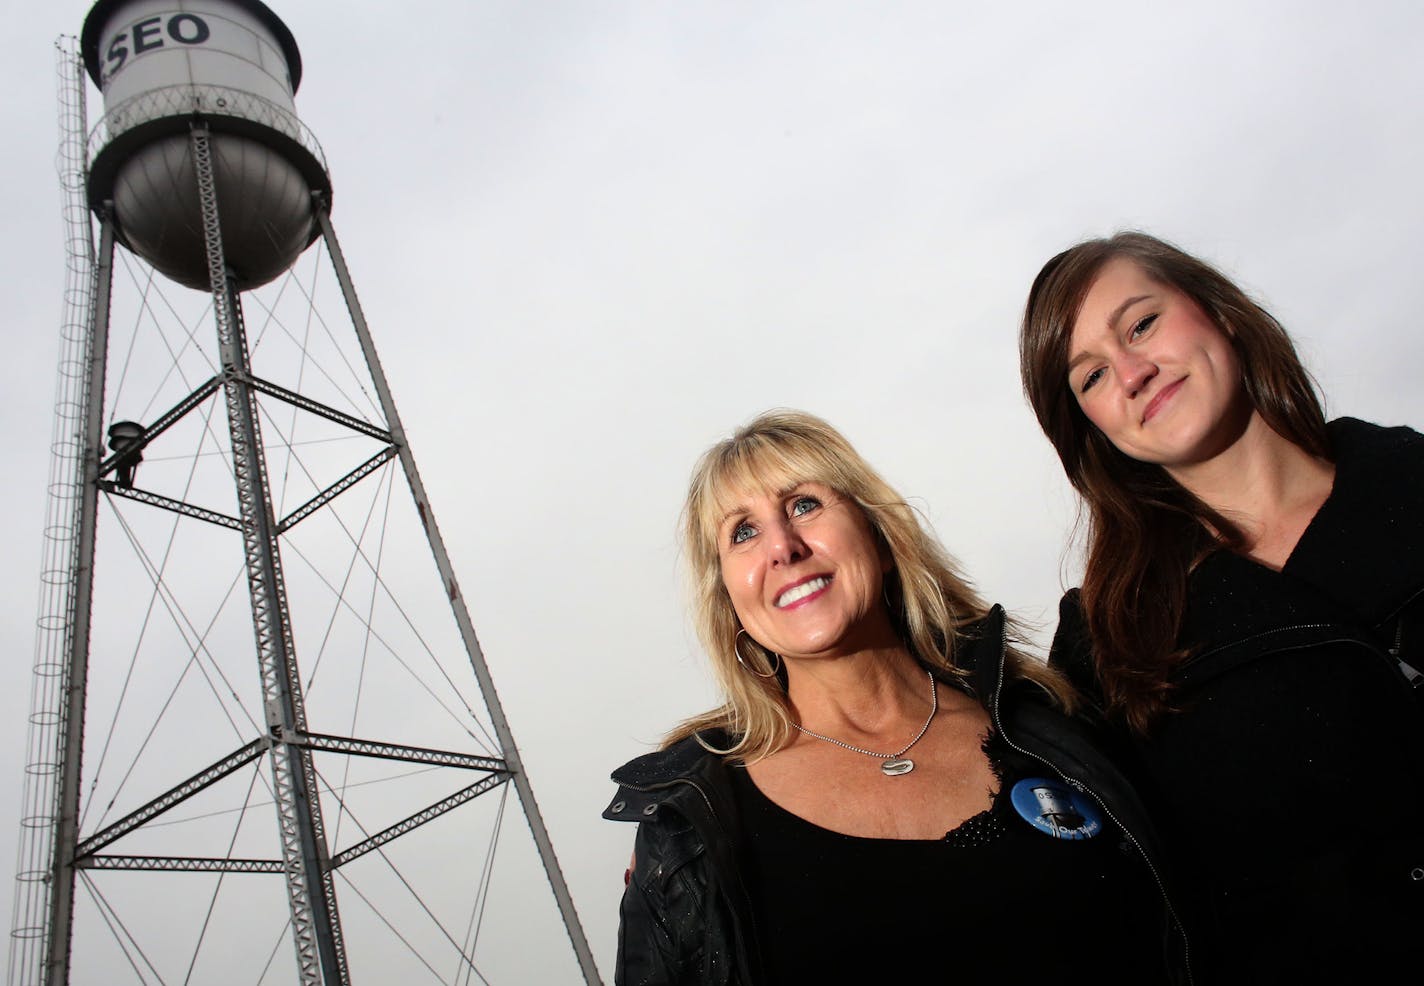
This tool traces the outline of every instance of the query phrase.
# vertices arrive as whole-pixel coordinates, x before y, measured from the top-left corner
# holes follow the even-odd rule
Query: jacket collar
[[[711,729],[683,739],[669,747],[642,755],[624,764],[612,773],[611,778],[615,783],[639,789],[654,788],[685,780],[705,780],[710,769],[709,762],[720,762],[720,757],[699,743],[698,736],[712,748],[725,749],[733,743],[732,737],[723,730]]]
[[[1004,679],[1005,643],[1007,617],[1002,605],[994,604],[986,614],[961,628],[961,635],[952,656],[955,666],[969,673],[967,684],[971,695],[983,705],[993,719],[996,715]],[[963,688],[965,683],[940,672],[937,677]]]
[[[1346,417],[1330,423],[1329,430],[1336,467],[1335,485],[1279,574],[1233,551],[1217,551],[1190,574],[1190,601],[1179,642],[1193,655],[1173,672],[1174,676],[1197,678],[1260,653],[1303,643],[1325,634],[1373,643],[1370,633],[1424,586],[1424,511],[1418,510],[1418,491],[1424,487],[1424,437],[1406,428],[1384,428]]]
[[[1420,510],[1420,491],[1424,489],[1424,436],[1404,427],[1385,428],[1348,417],[1331,422],[1329,432],[1337,470],[1333,490],[1303,534],[1284,568],[1285,574],[1312,584],[1337,600],[1371,629],[1387,621],[1424,587],[1424,510]]]

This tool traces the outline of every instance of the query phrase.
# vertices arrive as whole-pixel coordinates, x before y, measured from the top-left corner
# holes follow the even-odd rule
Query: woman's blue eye
[[[791,516],[799,516],[818,508],[821,504],[815,497],[802,495],[796,498],[792,505],[791,512]]]
[[[1080,392],[1085,392],[1095,384],[1104,372],[1102,368],[1098,368],[1088,373],[1083,379],[1080,385]]]
[[[748,524],[743,522],[736,525],[732,530],[730,536],[731,543],[736,544],[742,543],[754,535],[754,529]]]
[[[1129,333],[1132,338],[1136,338],[1143,334],[1150,329],[1153,324],[1158,317],[1155,313],[1144,317],[1133,325]]]

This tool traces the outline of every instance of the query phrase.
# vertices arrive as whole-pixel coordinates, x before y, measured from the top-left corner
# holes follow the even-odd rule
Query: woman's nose
[[[1158,372],[1156,364],[1152,361],[1134,353],[1125,353],[1119,357],[1117,372],[1121,385],[1129,398],[1135,397]]]
[[[773,528],[763,542],[768,549],[770,562],[774,565],[787,565],[802,560],[809,555],[809,549],[793,525],[784,521]]]

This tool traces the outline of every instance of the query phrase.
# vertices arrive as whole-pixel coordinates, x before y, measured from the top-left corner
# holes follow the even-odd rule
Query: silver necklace
[[[938,705],[937,687],[932,672],[927,672],[931,685],[932,709],[924,724],[914,738],[897,753],[880,753],[857,747],[825,735],[811,731],[796,723],[790,723],[794,728],[807,735],[857,753],[873,757],[882,760],[881,769],[886,776],[898,776],[910,773],[915,767],[914,761],[904,756],[926,733],[937,711]]]

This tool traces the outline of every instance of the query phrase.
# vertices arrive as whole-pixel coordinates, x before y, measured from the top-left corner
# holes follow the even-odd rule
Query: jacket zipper
[[[1224,650],[1282,633],[1303,630],[1312,630],[1335,629],[1333,624],[1318,623],[1314,624],[1299,624],[1282,627],[1277,627],[1267,630],[1236,640],[1225,642],[1199,654],[1193,656],[1174,670],[1183,670],[1200,661]],[[1369,646],[1363,641],[1359,641],[1362,645]]]
[[[1403,661],[1401,657],[1403,619],[1396,626],[1394,645],[1382,653],[1378,645],[1356,636],[1351,636],[1335,624],[1320,623],[1312,624],[1300,624],[1275,628],[1233,641],[1221,644],[1192,658],[1173,671],[1184,671],[1204,659],[1228,649],[1282,633],[1306,630],[1332,630],[1338,632],[1338,636],[1314,643],[1340,643],[1357,645],[1376,657],[1385,658],[1400,674],[1411,688],[1421,676],[1420,671]]]
[[[1402,653],[1402,646],[1405,620],[1403,615],[1410,606],[1424,594],[1424,589],[1404,601],[1387,619],[1394,618],[1396,622],[1393,645],[1388,651],[1412,689],[1419,688],[1424,677],[1424,670],[1404,660]]]
[[[1412,689],[1420,687],[1420,681],[1424,679],[1424,672],[1402,658],[1402,642],[1404,623],[1402,617],[1398,622],[1396,627],[1394,641],[1389,651],[1390,655],[1394,660],[1398,669]]]
[[[671,781],[644,786],[627,783],[620,785],[641,793],[649,793],[654,791],[665,790],[678,785],[687,785],[696,790],[706,806],[710,818],[720,825],[714,808],[704,789],[696,782],[688,778],[676,778]]]
[[[1000,736],[1008,746],[1020,754],[1045,765],[1076,790],[1092,797],[1105,814],[1113,823],[1131,842],[1151,873],[1170,916],[1177,928],[1182,940],[1182,953],[1188,983],[1194,983],[1190,962],[1190,945],[1185,928],[1175,911],[1163,881],[1152,860],[1134,833],[1121,823],[1101,797],[1079,780],[1068,776],[1058,767],[1044,758],[1019,746],[1004,728],[1000,707],[1000,702],[1005,672],[1007,645],[1007,623],[1001,626],[1001,648],[993,700],[993,719]]]

